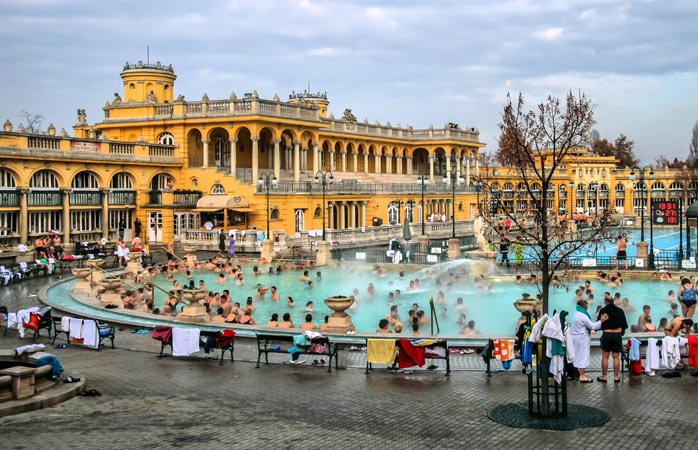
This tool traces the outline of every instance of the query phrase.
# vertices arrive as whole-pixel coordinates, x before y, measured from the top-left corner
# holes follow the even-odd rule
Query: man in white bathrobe
[[[580,374],[579,381],[583,383],[589,383],[593,381],[585,376],[585,371],[590,361],[590,334],[591,330],[599,330],[602,323],[609,317],[605,314],[596,322],[593,323],[588,312],[588,302],[582,299],[577,302],[576,310],[573,316],[572,329],[572,334],[575,353],[575,358],[573,363],[574,367],[578,369]]]

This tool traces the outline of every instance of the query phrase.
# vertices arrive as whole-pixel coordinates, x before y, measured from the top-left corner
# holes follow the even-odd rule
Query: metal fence
[[[421,194],[421,187],[415,183],[383,183],[379,184],[369,183],[360,183],[349,180],[342,181],[326,185],[326,191],[330,193],[375,194]],[[279,180],[276,185],[271,187],[270,193],[315,193],[319,194],[323,192],[321,183],[316,183],[312,181],[302,181],[298,182],[286,180]],[[425,195],[432,194],[452,194],[452,188],[450,185],[438,184],[428,185],[425,189]],[[456,185],[456,193],[460,194],[468,192],[474,192],[473,187],[464,185]],[[250,181],[246,181],[246,173],[238,172],[237,178],[247,182],[251,182],[251,173],[250,176]],[[261,192],[258,186],[258,192]]]
[[[572,256],[563,259],[558,270],[562,271],[571,269],[592,271],[599,270],[614,271],[618,262],[618,269],[625,270],[625,261],[617,261],[616,256]],[[679,270],[679,265],[680,257],[679,252],[662,252],[654,256],[654,268],[649,268],[648,260],[644,260],[638,267],[638,259],[633,256],[627,258],[628,270]],[[534,272],[538,270],[540,265],[538,261],[529,259],[524,259],[521,269]],[[551,258],[550,263],[555,264],[561,260],[556,258]],[[513,259],[509,258],[510,268],[514,268]],[[497,264],[501,264],[501,256],[497,256]]]

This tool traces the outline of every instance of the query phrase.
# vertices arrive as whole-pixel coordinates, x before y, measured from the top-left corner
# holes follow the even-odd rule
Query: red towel
[[[425,347],[415,347],[406,339],[400,339],[400,349],[398,355],[398,365],[400,369],[412,367],[416,365],[422,367],[425,363]]]
[[[692,335],[687,338],[688,339],[689,353],[689,365],[694,368],[698,368],[698,336]]]
[[[152,338],[168,344],[172,343],[171,342],[172,336],[172,326],[157,325],[153,331]]]
[[[642,367],[641,360],[631,360],[629,363],[629,370],[631,375],[641,375],[642,373]],[[626,344],[626,349],[630,349],[631,345],[631,341],[629,339]]]

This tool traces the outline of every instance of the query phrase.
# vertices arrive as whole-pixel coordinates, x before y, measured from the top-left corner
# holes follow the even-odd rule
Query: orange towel
[[[514,340],[494,339],[493,342],[493,354],[498,361],[507,361],[515,359],[514,348]]]

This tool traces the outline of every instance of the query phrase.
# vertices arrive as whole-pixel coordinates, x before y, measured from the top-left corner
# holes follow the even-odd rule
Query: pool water
[[[440,266],[448,268],[442,273],[441,283],[446,305],[436,304],[440,334],[458,334],[463,327],[456,323],[460,313],[466,313],[466,320],[475,320],[475,328],[483,334],[494,335],[512,334],[520,315],[512,305],[525,291],[534,297],[538,291],[535,284],[517,284],[511,281],[494,281],[492,294],[478,289],[467,274],[468,261],[451,261],[400,277],[398,273],[390,272],[384,278],[373,274],[370,267],[355,265],[339,267],[322,267],[311,271],[310,278],[316,286],[310,291],[306,283],[298,280],[303,271],[288,270],[278,275],[252,275],[252,264],[243,265],[244,284],[237,287],[229,277],[223,285],[215,283],[219,274],[203,270],[193,273],[196,286],[202,279],[209,291],[219,292],[228,289],[234,302],[244,305],[248,296],[255,298],[257,283],[267,287],[276,286],[281,297],[280,301],[270,301],[268,292],[264,300],[253,300],[256,310],[253,316],[258,325],[265,325],[273,313],[278,313],[280,318],[288,311],[291,315],[293,323],[297,326],[305,321],[307,301],[313,301],[313,323],[319,326],[332,311],[324,304],[323,299],[337,295],[351,295],[355,288],[359,290],[358,305],[348,310],[358,332],[376,332],[379,320],[389,314],[388,293],[400,289],[401,295],[395,302],[403,325],[407,325],[408,312],[414,302],[429,315],[429,296],[437,297],[436,279],[426,279],[429,271],[438,273]],[[592,314],[603,301],[603,291],[620,292],[637,311],[627,313],[628,324],[636,324],[644,304],[651,306],[653,323],[658,326],[661,317],[669,317],[670,302],[663,301],[669,289],[678,290],[678,282],[642,281],[629,280],[619,289],[609,289],[605,284],[593,281],[595,303],[589,307]],[[550,309],[574,311],[575,305],[572,300],[575,287],[584,283],[582,279],[569,287],[569,292],[564,288],[554,289],[551,293]],[[152,281],[167,290],[172,286],[164,276],[158,276]],[[422,286],[418,291],[407,291],[410,279],[419,278]],[[447,286],[449,272],[462,274],[449,290]],[[156,307],[162,308],[166,296],[158,291],[155,298]],[[181,285],[188,284],[189,279],[182,273],[174,275]],[[374,285],[376,293],[372,298],[366,294],[369,283]],[[464,310],[457,310],[456,303],[458,296],[463,298]],[[294,307],[289,307],[285,300],[290,295],[294,300]],[[422,333],[429,334],[429,325],[423,325]],[[98,310],[110,316],[117,314],[111,311]],[[316,274],[319,270],[323,278],[318,282]],[[50,290],[50,296],[55,298],[54,292]]]

